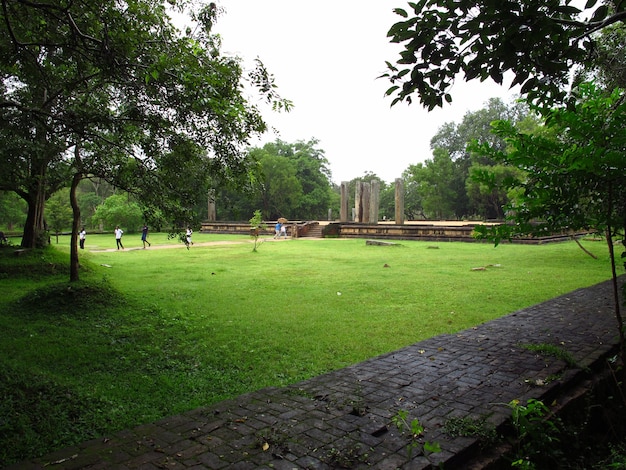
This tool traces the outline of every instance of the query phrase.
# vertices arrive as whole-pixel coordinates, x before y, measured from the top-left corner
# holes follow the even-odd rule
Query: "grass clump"
[[[519,345],[523,348],[546,356],[550,356],[562,360],[566,363],[568,367],[577,369],[578,365],[572,354],[560,347],[552,344],[542,343],[544,344],[525,344]]]
[[[104,311],[110,308],[114,308],[122,304],[121,295],[104,279],[100,281],[86,281],[70,283],[64,282],[43,286],[27,293],[15,302],[13,311],[43,314],[50,316],[67,315],[90,315]]]
[[[88,440],[101,435],[110,429],[109,409],[111,404],[100,399],[82,395],[76,389],[60,385],[40,375],[15,369],[4,365],[0,370],[0,435],[0,462],[1,466],[39,451]]]
[[[453,417],[447,420],[444,424],[444,432],[451,437],[473,437],[480,441],[481,447],[485,448],[490,446],[497,442],[499,438],[497,431],[494,425],[488,422],[487,417],[475,417],[468,416],[464,417]]]

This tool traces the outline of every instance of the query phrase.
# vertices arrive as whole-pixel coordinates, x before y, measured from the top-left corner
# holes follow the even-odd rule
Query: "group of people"
[[[122,241],[124,231],[118,226],[116,226],[114,231],[117,249],[124,249]],[[148,226],[144,224],[142,231],[141,240],[143,244],[143,248],[149,247],[152,245],[148,240]],[[85,228],[86,227],[82,227],[79,233],[79,246],[81,250],[85,248],[86,235],[87,235]],[[189,250],[189,245],[193,244],[191,240],[192,232],[191,227],[188,227],[186,233],[186,245]]]
[[[275,226],[275,232],[274,239],[280,238],[280,237],[284,236],[285,240],[287,237],[286,225],[280,222],[277,222]]]

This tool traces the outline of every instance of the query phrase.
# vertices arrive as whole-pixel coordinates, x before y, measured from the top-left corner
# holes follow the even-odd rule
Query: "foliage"
[[[546,114],[546,126],[554,132],[547,134],[529,134],[517,131],[510,123],[503,121],[494,123],[493,132],[508,141],[510,148],[505,152],[499,151],[486,144],[472,143],[472,150],[503,164],[510,165],[520,170],[524,176],[505,180],[503,187],[507,189],[522,189],[520,195],[507,209],[513,223],[498,227],[495,234],[497,240],[516,234],[536,234],[592,228],[602,233],[608,228],[621,227],[626,217],[626,192],[626,162],[622,156],[626,137],[623,132],[623,123],[626,116],[626,108],[622,91],[618,90],[606,96],[591,84],[583,84],[580,88],[581,99],[574,108],[567,107],[557,108]]]
[[[498,439],[498,434],[494,425],[489,423],[486,417],[473,418],[471,417],[453,417],[446,420],[443,428],[445,433],[452,437],[473,437],[479,439],[482,448],[493,445]]]
[[[142,211],[139,205],[135,202],[126,194],[117,194],[107,198],[104,203],[97,207],[93,215],[93,219],[104,223],[106,229],[110,230],[117,226],[123,227],[124,230],[131,232],[138,230],[142,223],[143,219]]]
[[[554,464],[553,458],[555,453],[558,453],[557,445],[559,441],[560,427],[560,420],[549,417],[550,411],[541,401],[530,398],[524,406],[519,400],[512,400],[508,405],[512,412],[511,421],[516,434],[516,448],[512,467],[518,467],[523,469],[548,468]]]
[[[192,208],[199,194],[207,194],[209,177],[220,179],[244,179],[250,166],[242,149],[252,135],[263,132],[266,127],[257,108],[244,98],[243,85],[247,80],[276,109],[289,109],[291,103],[278,97],[272,77],[261,62],[246,77],[238,59],[221,55],[219,37],[210,32],[219,11],[213,2],[191,11],[194,2],[165,2],[161,0],[101,1],[94,0],[51,6],[21,0],[7,3],[0,14],[0,27],[7,40],[2,44],[0,67],[3,97],[1,134],[6,140],[1,161],[8,172],[1,171],[0,189],[16,191],[28,202],[30,211],[25,229],[24,246],[32,246],[37,231],[43,227],[42,213],[46,195],[51,193],[60,185],[86,177],[100,177],[123,189],[136,193],[148,216],[158,213],[175,222],[193,220]],[[191,25],[183,31],[175,27],[169,15],[172,8]]]
[[[259,238],[261,230],[266,230],[267,228],[266,224],[262,220],[262,215],[260,210],[255,210],[253,217],[249,221],[251,228],[251,236],[253,237],[254,243],[253,252],[256,252],[259,245]]]
[[[57,234],[57,243],[58,241],[58,235],[62,230],[67,230],[71,227],[73,215],[71,208],[69,205],[69,188],[65,188],[55,193],[48,201],[46,208],[46,219],[49,229],[53,232]]]
[[[587,65],[586,69],[578,73],[575,79],[575,84],[593,80],[604,89],[609,90],[616,88],[626,88],[626,69],[625,65],[626,51],[626,30],[623,22],[607,26],[601,30],[599,34],[595,36],[595,46],[591,56],[591,63]]]
[[[454,170],[454,163],[444,149],[436,149],[433,153],[433,158],[409,167],[404,176],[411,182],[415,183],[416,188],[414,189],[421,197],[422,208],[427,218],[438,219],[440,220],[456,218],[454,210],[455,206],[455,196],[453,188]]]
[[[525,234],[535,235],[584,230],[593,230],[605,235],[612,264],[611,268],[615,295],[615,311],[620,339],[622,358],[626,357],[626,342],[617,292],[617,277],[613,241],[614,236],[624,237],[626,230],[626,161],[622,153],[626,145],[626,136],[623,130],[623,123],[626,118],[626,104],[623,90],[617,89],[607,95],[591,83],[582,83],[578,89],[579,101],[571,106],[565,106],[544,112],[547,127],[551,132],[529,134],[517,131],[510,123],[503,121],[494,123],[494,133],[507,140],[510,147],[506,152],[498,151],[485,144],[472,143],[471,147],[477,153],[488,156],[498,162],[510,165],[521,171],[519,176],[505,180],[503,188],[519,190],[517,198],[507,209],[509,223],[489,228],[481,227],[477,229],[478,236],[491,238],[497,243],[514,235]]]
[[[468,143],[473,140],[483,143],[488,143],[494,148],[505,150],[507,145],[505,140],[491,132],[491,121],[508,119],[521,128],[532,128],[531,124],[535,121],[524,103],[505,104],[499,99],[490,99],[483,109],[473,112],[467,112],[459,123],[445,123],[431,139],[430,145],[433,150],[433,157],[415,165],[410,165],[403,175],[405,186],[405,209],[408,219],[427,218],[467,218],[494,219],[503,218],[502,205],[509,201],[510,193],[479,185],[472,178],[473,173],[492,169],[503,177],[512,170],[505,167],[495,168],[495,162],[489,158],[472,152],[467,147]]]
[[[411,460],[412,456],[413,450],[418,449],[421,454],[428,455],[433,453],[442,452],[439,444],[426,441],[422,443],[421,438],[425,430],[417,418],[412,419],[409,423],[408,418],[408,411],[404,410],[399,410],[392,418],[392,422],[402,434],[407,433],[409,437],[408,454],[408,460]]]
[[[15,226],[20,225],[24,220],[26,216],[26,203],[13,192],[0,191],[0,227],[5,227],[9,230],[13,230]]]
[[[235,220],[241,219],[241,214],[249,213],[256,207],[260,207],[264,217],[270,221],[282,217],[294,220],[310,220],[325,219],[333,198],[333,194],[327,160],[324,156],[324,151],[318,148],[318,141],[314,139],[307,142],[301,141],[287,143],[280,140],[266,144],[261,148],[249,148],[249,157],[257,163],[249,185],[243,188],[226,185],[221,188],[218,199],[224,207],[220,219],[228,218]],[[242,188],[246,194],[242,196]]]
[[[430,110],[452,100],[450,89],[460,73],[466,81],[477,79],[481,81],[490,79],[501,85],[507,73],[513,76],[512,85],[521,84],[521,94],[528,95],[531,101],[549,103],[566,98],[566,89],[572,69],[591,60],[595,45],[594,33],[614,23],[622,22],[626,11],[625,2],[590,1],[581,9],[574,6],[572,0],[532,0],[489,2],[434,0],[421,0],[409,3],[412,11],[396,7],[395,12],[403,19],[391,27],[388,33],[392,43],[401,44],[403,48],[395,65],[387,61],[388,71],[385,75],[392,83],[386,94],[394,97],[392,104],[402,101],[412,102],[412,95],[417,95],[421,104]]]
[[[573,357],[569,352],[558,346],[550,344],[522,344],[521,347],[528,350],[555,357],[555,358],[563,360],[567,365],[568,367],[575,368],[579,366]]]

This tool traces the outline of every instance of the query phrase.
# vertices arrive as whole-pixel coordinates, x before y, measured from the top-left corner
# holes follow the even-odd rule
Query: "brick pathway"
[[[456,334],[439,336],[349,367],[283,388],[269,388],[128,430],[10,467],[14,469],[247,469],[328,469],[348,465],[358,468],[395,469],[428,469],[442,462],[446,468],[467,468],[477,441],[471,437],[450,438],[443,431],[443,424],[451,417],[485,417],[496,426],[502,425],[510,414],[506,404],[513,400],[542,399],[549,404],[585,375],[581,369],[568,368],[564,361],[529,351],[519,344],[552,344],[568,351],[581,367],[592,367],[616,352],[617,343],[611,283],[607,282],[586,289],[582,289]],[[391,423],[398,410],[408,411],[408,420],[417,418],[425,428],[423,439],[440,444],[442,451],[426,457],[415,448],[409,460],[409,439]]]

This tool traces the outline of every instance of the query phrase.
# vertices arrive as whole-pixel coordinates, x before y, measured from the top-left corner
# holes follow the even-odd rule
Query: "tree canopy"
[[[494,133],[506,140],[509,145],[506,151],[499,150],[486,143],[475,142],[469,147],[474,151],[490,158],[499,163],[518,169],[520,173],[500,181],[507,190],[518,189],[520,194],[506,207],[512,222],[493,228],[496,240],[526,234],[542,235],[548,233],[586,229],[594,229],[603,234],[608,227],[613,235],[618,228],[622,231],[626,228],[626,160],[623,155],[626,142],[624,127],[626,120],[626,94],[618,88],[608,95],[592,84],[584,84],[579,87],[579,101],[573,109],[566,106],[552,109],[546,118],[546,126],[552,132],[532,133],[517,130],[507,121],[496,121],[493,125]],[[498,182],[484,174],[484,183],[492,186]]]
[[[283,217],[293,220],[309,220],[325,218],[333,199],[331,176],[327,161],[317,139],[292,143],[284,142],[278,139],[261,147],[249,148],[249,156],[257,165],[254,177],[244,195],[240,188],[233,188],[227,185],[221,186],[218,200],[222,201],[221,218],[229,215],[236,220],[240,220],[260,207],[262,216],[267,220]]]
[[[401,44],[403,49],[395,63],[387,62],[388,72],[382,76],[389,77],[392,85],[385,94],[393,97],[392,105],[403,100],[410,103],[415,95],[423,106],[431,110],[453,100],[451,88],[458,76],[467,81],[477,79],[481,81],[490,79],[499,84],[504,83],[506,73],[512,74],[511,86],[521,85],[521,93],[533,101],[549,104],[565,99],[572,69],[589,62],[594,55],[596,44],[595,33],[613,24],[623,22],[626,17],[626,2],[587,0],[581,9],[574,0],[509,0],[487,1],[461,0],[422,0],[408,3],[410,9],[397,8],[393,10],[403,19],[391,27],[388,33],[391,42]]]
[[[175,7],[159,0],[61,2],[52,4],[12,0],[4,1],[0,17],[0,29],[5,40],[0,46],[0,71],[2,96],[0,100],[2,147],[0,189],[16,191],[33,209],[32,221],[26,226],[23,244],[32,246],[37,232],[43,229],[43,206],[45,199],[59,187],[68,184],[70,173],[80,178],[93,175],[107,179],[117,186],[140,194],[143,203],[172,213],[174,218],[191,218],[186,189],[191,171],[196,175],[193,181],[205,181],[208,176],[230,178],[239,177],[247,171],[244,147],[251,135],[266,130],[259,112],[243,95],[243,80],[249,80],[277,108],[286,108],[290,104],[278,97],[271,77],[261,63],[246,79],[238,58],[221,56],[219,37],[211,34],[211,27],[219,12],[213,2],[190,14],[195,27],[182,32],[175,27],[169,15],[171,7],[183,10],[192,3],[178,1]]]

